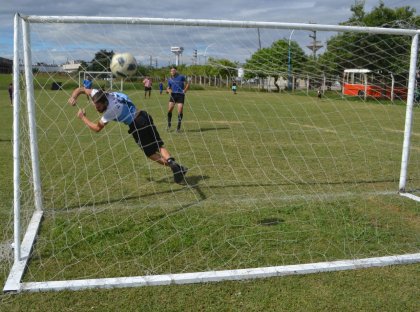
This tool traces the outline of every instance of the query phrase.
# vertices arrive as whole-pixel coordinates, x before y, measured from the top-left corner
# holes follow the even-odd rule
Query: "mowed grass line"
[[[391,129],[401,129],[404,107],[399,107],[325,100],[320,103],[300,97],[249,93],[245,99],[224,93],[202,91],[189,93],[186,109],[184,133],[164,132],[166,99],[156,98],[141,105],[152,114],[166,144],[176,157],[190,167],[189,186],[178,186],[171,183],[171,172],[147,162],[123,127],[116,124],[108,126],[105,133],[97,135],[89,132],[74,118],[75,110],[65,106],[46,105],[38,115],[45,131],[39,131],[42,169],[49,169],[43,180],[46,214],[25,281],[187,272],[202,270],[254,267],[415,252],[418,241],[418,209],[416,204],[396,196],[382,194],[395,190],[398,182],[401,134],[381,128],[383,122]],[[327,197],[328,194],[343,194],[349,192],[349,197]],[[188,291],[183,287],[175,292]],[[88,111],[89,116],[94,116],[94,111]]]

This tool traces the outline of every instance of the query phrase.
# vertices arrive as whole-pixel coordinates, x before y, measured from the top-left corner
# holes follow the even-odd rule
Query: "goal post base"
[[[21,280],[24,273],[26,269],[29,258],[42,220],[43,211],[35,211],[32,216],[25,235],[21,245],[21,255],[20,259],[15,259],[14,263],[12,267],[7,280],[3,289],[4,292],[10,292],[19,291],[21,287]]]
[[[420,202],[420,197],[412,194],[411,193],[401,192],[399,194],[404,197],[406,197],[418,202]]]
[[[35,282],[22,283],[19,291],[31,292],[92,289],[103,288],[121,288],[151,286],[180,285],[187,284],[217,282],[254,279],[294,275],[299,275],[326,272],[340,271],[376,267],[405,264],[420,263],[420,253],[415,254],[410,254],[380,257],[349,260],[344,260],[314,263],[257,268],[201,272],[174,274],[130,277],[107,278],[101,279],[70,280],[66,281]]]

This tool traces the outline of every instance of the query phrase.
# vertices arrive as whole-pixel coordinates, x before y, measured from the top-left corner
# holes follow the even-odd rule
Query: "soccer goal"
[[[5,237],[13,246],[13,257],[4,291],[34,291],[163,285],[237,280],[354,269],[420,262],[419,237],[420,226],[416,191],[420,188],[419,124],[416,120],[420,113],[415,104],[416,75],[419,30],[394,27],[383,28],[242,21],[107,17],[25,16],[17,14],[14,21],[13,207],[14,211],[13,238]],[[172,63],[179,62],[178,73],[187,77],[190,87],[185,97],[181,132],[166,131],[169,95],[153,86],[152,97],[145,99],[142,81],[133,79],[123,90],[139,108],[151,115],[166,146],[176,160],[190,169],[183,184],[174,184],[171,170],[148,160],[127,132],[125,124],[110,122],[101,133],[91,132],[77,116],[77,109],[67,104],[73,90],[80,84],[79,73],[45,73],[32,71],[32,64],[39,62],[63,63],[67,60],[92,60],[99,50],[132,53],[148,72],[142,73],[166,85]],[[101,117],[89,102],[81,99],[78,104],[93,121]],[[61,90],[49,90],[50,81],[62,81]],[[19,71],[20,59],[24,64],[24,71]],[[178,56],[170,51],[177,46]]]

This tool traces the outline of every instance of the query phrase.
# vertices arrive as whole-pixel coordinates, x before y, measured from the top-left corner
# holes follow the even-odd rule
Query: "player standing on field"
[[[11,82],[8,87],[9,98],[10,100],[10,104],[13,105],[13,85]]]
[[[170,93],[170,97],[169,101],[167,119],[168,117],[168,125],[167,129],[169,130],[171,128],[172,112],[174,108],[175,104],[177,104],[178,115],[178,119],[177,130],[179,132],[181,128],[181,125],[183,117],[183,107],[185,98],[185,94],[189,88],[189,84],[186,80],[185,76],[178,74],[176,67],[171,67],[170,72],[171,76],[168,81],[167,93]]]
[[[232,86],[232,88],[233,94],[237,94],[237,86],[236,81],[233,81]]]
[[[80,87],[74,90],[68,102],[70,105],[75,106],[79,95],[84,94],[90,96],[97,111],[103,114],[100,120],[96,124],[87,118],[84,110],[79,109],[77,115],[93,132],[99,132],[107,125],[109,121],[117,121],[128,125],[129,129],[128,133],[132,135],[135,141],[143,151],[148,158],[162,165],[170,167],[174,175],[174,180],[177,184],[183,182],[185,174],[187,173],[188,169],[176,163],[174,158],[170,155],[167,149],[163,147],[164,143],[161,138],[153,122],[152,118],[146,111],[138,110],[129,97],[123,93],[113,92],[107,93],[101,90]]]
[[[147,75],[143,81],[144,89],[144,97],[145,99],[148,93],[149,98],[151,97],[152,83],[152,81]]]

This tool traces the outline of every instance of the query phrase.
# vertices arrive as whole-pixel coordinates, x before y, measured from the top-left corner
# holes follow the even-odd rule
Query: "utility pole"
[[[193,65],[197,65],[197,59],[198,55],[197,53],[197,49],[194,49],[193,52],[192,61]]]
[[[313,58],[316,59],[316,53],[319,49],[323,47],[323,46],[320,41],[317,41],[316,31],[312,31],[313,34],[308,36],[311,38],[312,38],[312,42],[306,47],[309,48],[312,52]]]
[[[291,39],[294,32],[294,30],[293,28],[289,37],[288,46],[288,89],[289,91],[293,89],[292,84],[293,84],[292,79],[291,70],[292,72],[292,64],[291,47]]]
[[[258,38],[259,50],[261,50],[261,43],[260,34],[260,30],[261,29],[257,28]]]

